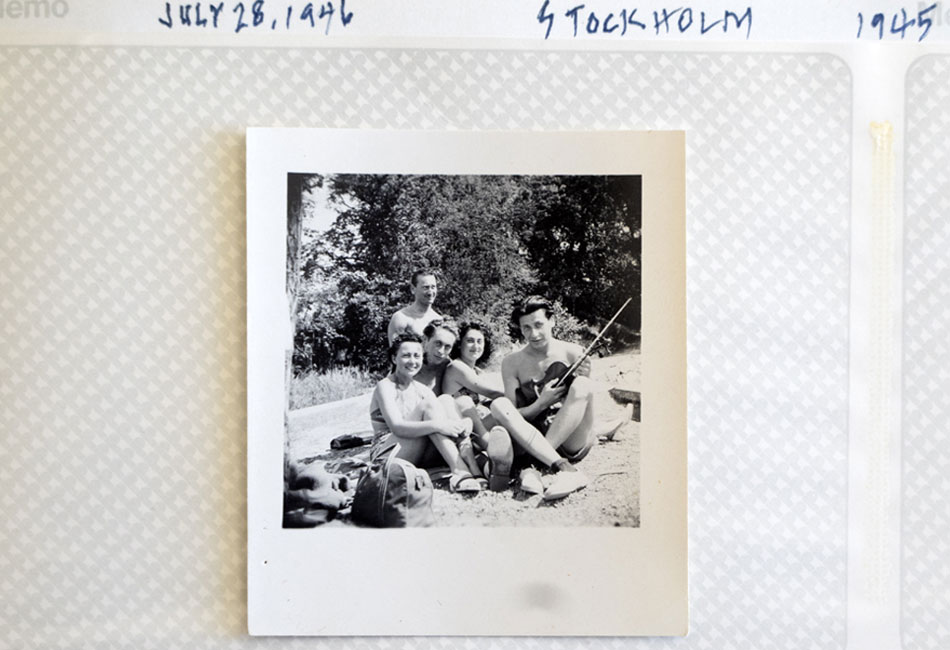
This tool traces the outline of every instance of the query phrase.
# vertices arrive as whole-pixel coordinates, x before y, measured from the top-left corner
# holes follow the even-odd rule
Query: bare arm
[[[505,394],[503,387],[497,386],[497,381],[493,381],[488,377],[479,374],[473,369],[462,361],[455,360],[451,362],[445,373],[443,380],[443,387],[449,386],[456,389],[443,391],[454,394],[458,389],[454,386],[461,386],[475,393],[494,399]]]
[[[391,318],[388,325],[387,334],[390,345],[394,339],[406,326],[405,320],[401,313],[397,311]]]
[[[461,420],[453,420],[443,417],[420,421],[408,420],[404,418],[396,402],[396,388],[391,382],[384,380],[377,383],[377,402],[384,419],[396,436],[406,438],[418,438],[437,433],[453,438],[457,438],[464,433],[464,426]],[[430,413],[444,414],[434,394],[426,387],[419,384],[418,388],[428,393],[424,399]]]

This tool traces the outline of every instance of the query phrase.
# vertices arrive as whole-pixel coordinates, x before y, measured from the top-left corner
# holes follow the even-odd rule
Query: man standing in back
[[[422,337],[426,326],[434,320],[442,320],[442,316],[431,307],[438,292],[436,278],[433,272],[428,270],[418,270],[411,275],[411,289],[413,296],[413,302],[395,313],[391,318],[388,327],[388,340],[390,345],[397,335],[408,330]]]

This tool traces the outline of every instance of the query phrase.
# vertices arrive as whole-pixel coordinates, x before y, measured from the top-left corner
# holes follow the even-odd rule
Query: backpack
[[[389,456],[366,469],[357,484],[351,511],[352,521],[374,527],[425,527],[434,524],[434,514],[432,509],[433,487],[428,473],[403,459],[396,458],[394,449]]]

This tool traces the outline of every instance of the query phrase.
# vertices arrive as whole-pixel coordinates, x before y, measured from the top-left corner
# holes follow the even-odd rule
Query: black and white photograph
[[[247,132],[248,540],[248,620],[252,635],[684,635],[687,623],[685,180],[685,135],[681,132],[430,132],[253,128]],[[366,599],[358,606],[335,596],[344,586],[348,594],[414,593],[413,599]]]
[[[283,526],[627,526],[639,526],[641,175],[433,175],[290,173],[287,177],[287,287],[294,344],[287,371],[287,416]]]

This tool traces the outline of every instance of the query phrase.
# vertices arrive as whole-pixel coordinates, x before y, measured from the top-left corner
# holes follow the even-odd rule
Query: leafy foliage
[[[385,330],[391,315],[410,301],[409,278],[414,269],[436,269],[440,288],[435,309],[460,320],[478,320],[490,327],[497,349],[506,349],[511,341],[508,320],[513,302],[530,293],[541,293],[558,302],[556,335],[578,341],[590,338],[588,323],[598,327],[631,295],[635,301],[621,319],[629,333],[639,331],[640,261],[640,177],[546,176],[428,176],[341,174],[329,176],[291,175],[290,187],[325,188],[328,204],[337,215],[332,227],[318,235],[306,232],[296,265],[297,307],[294,365],[297,373],[344,364],[382,372],[387,367]],[[314,200],[287,198],[290,209],[302,212],[305,232],[309,213],[315,209]]]

